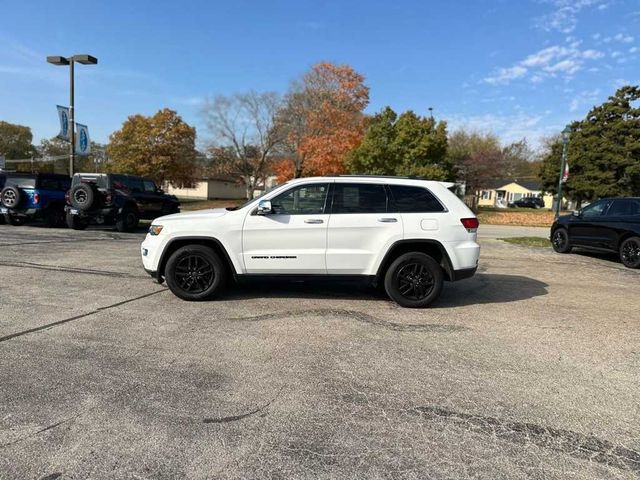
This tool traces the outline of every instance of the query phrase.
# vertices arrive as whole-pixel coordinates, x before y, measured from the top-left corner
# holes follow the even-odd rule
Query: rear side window
[[[433,194],[428,190],[421,187],[397,185],[389,185],[393,198],[395,206],[395,211],[402,213],[433,212],[441,212],[445,210],[443,206]]]
[[[70,179],[66,178],[56,177],[48,177],[44,176],[39,178],[38,184],[38,188],[44,190],[65,191],[69,189],[70,185]]]
[[[640,215],[640,200],[636,199],[621,199],[613,201],[612,205],[607,214],[609,216],[636,216]]]
[[[12,186],[22,188],[35,188],[36,184],[36,180],[35,177],[8,176],[6,180],[5,186]]]
[[[387,212],[387,205],[388,201],[385,189],[383,185],[373,184],[352,184],[334,183],[334,189],[332,211],[333,214],[355,213],[383,213]]]

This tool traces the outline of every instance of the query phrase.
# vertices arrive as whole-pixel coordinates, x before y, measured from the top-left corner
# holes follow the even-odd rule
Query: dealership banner
[[[70,140],[69,119],[69,108],[64,106],[57,105],[58,114],[60,122],[60,133],[58,134],[58,138],[68,141]]]
[[[76,123],[77,130],[76,131],[76,146],[75,150],[78,155],[88,155],[90,152],[90,142],[88,128],[86,125]]]

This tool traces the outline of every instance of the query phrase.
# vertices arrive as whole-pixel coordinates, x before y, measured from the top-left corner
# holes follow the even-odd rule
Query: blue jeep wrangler
[[[65,226],[65,195],[70,187],[71,179],[65,175],[42,173],[37,174],[23,173],[3,173],[4,183],[0,191],[0,213],[6,222],[12,225],[21,225],[31,219],[43,219],[48,227]]]

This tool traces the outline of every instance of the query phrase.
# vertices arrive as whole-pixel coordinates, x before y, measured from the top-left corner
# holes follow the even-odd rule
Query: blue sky
[[[208,96],[253,90],[285,92],[291,80],[320,60],[348,63],[364,75],[371,90],[369,112],[375,112],[388,104],[398,111],[410,109],[423,114],[432,106],[436,117],[449,120],[450,130],[463,126],[496,132],[505,142],[527,137],[535,146],[546,136],[558,132],[568,121],[583,117],[590,107],[605,100],[620,84],[640,84],[640,0],[504,0],[430,1],[408,0],[318,1],[295,0],[173,1],[121,0],[73,2],[0,0],[0,120],[31,126],[36,140],[57,135],[56,105],[68,103],[68,69],[46,64],[46,55],[89,53],[99,58],[99,66],[76,67],[76,120],[89,125],[93,139],[104,143],[131,113],[151,114],[163,107],[175,108],[187,122],[197,126],[200,143],[208,137],[199,114],[201,101]]]

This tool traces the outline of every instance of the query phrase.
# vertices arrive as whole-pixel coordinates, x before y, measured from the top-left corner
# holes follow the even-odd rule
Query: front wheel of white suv
[[[167,262],[165,270],[165,279],[169,288],[175,295],[184,300],[197,301],[211,299],[218,293],[224,284],[225,268],[219,256],[210,247],[195,244],[181,247],[172,254]]]
[[[419,252],[410,252],[400,256],[392,262],[386,272],[384,281],[385,289],[390,298],[402,307],[413,308],[421,308],[427,306],[438,298],[441,292],[444,278],[441,266],[429,255]]]

